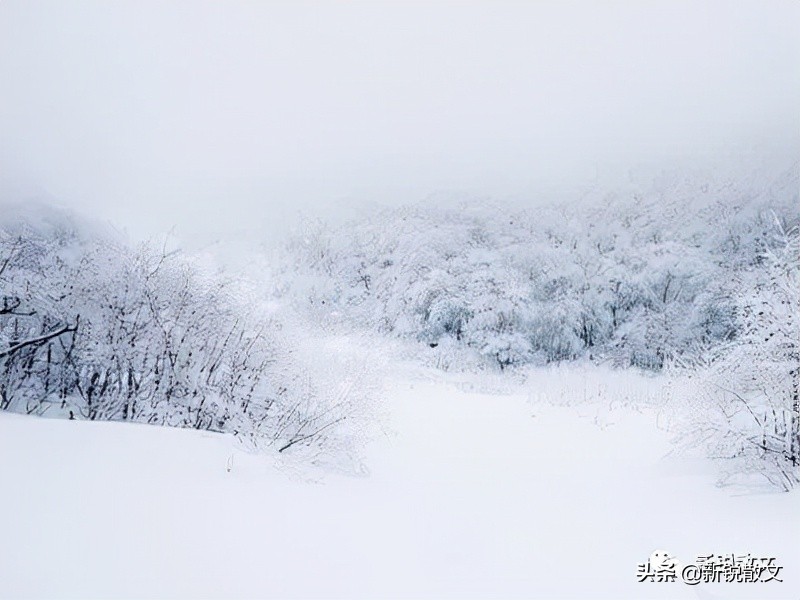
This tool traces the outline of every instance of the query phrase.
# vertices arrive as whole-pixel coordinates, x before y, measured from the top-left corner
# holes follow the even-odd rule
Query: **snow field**
[[[609,398],[560,403],[531,400],[522,390],[509,394],[471,393],[458,385],[399,370],[386,389],[387,422],[366,453],[369,477],[350,477],[314,472],[287,459],[244,452],[230,437],[192,431],[113,423],[70,422],[0,414],[0,481],[0,597],[371,598],[635,598],[791,598],[800,590],[798,533],[800,525],[797,493],[743,494],[714,486],[714,466],[701,459],[669,457],[669,435],[656,428],[653,406],[634,410]],[[685,562],[702,553],[731,552],[775,556],[784,567],[782,584],[688,586],[679,582],[672,584],[636,583],[636,565],[663,548]],[[600,375],[577,370],[540,373],[539,393],[557,397],[557,387],[578,389]],[[630,373],[605,392],[611,396],[625,389],[658,388],[657,378],[642,382]]]

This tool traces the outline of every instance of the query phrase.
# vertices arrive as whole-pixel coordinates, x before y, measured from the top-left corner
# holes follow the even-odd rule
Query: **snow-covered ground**
[[[51,420],[0,413],[0,597],[369,598],[797,598],[800,594],[800,496],[796,493],[745,494],[716,486],[711,462],[669,457],[669,435],[657,427],[654,407],[613,401],[618,389],[607,389],[608,398],[575,404],[559,401],[552,373],[526,393],[495,394],[472,392],[445,379],[400,373],[394,375],[383,396],[390,419],[367,452],[368,477],[315,474],[263,455],[245,453],[229,436],[127,424]],[[682,583],[637,583],[636,569],[655,549],[665,549],[686,563],[699,554],[728,553],[775,556],[784,567],[783,583],[686,585]]]

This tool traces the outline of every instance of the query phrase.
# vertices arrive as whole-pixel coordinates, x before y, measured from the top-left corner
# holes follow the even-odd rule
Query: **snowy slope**
[[[246,454],[227,436],[127,424],[57,421],[0,413],[0,598],[37,597],[496,598],[796,598],[800,593],[800,495],[792,494],[739,495],[716,487],[709,463],[663,458],[670,448],[666,434],[656,428],[652,411],[579,409],[529,401],[524,393],[497,395],[470,393],[441,381],[397,375],[384,398],[392,418],[369,452],[370,477],[325,476],[322,481],[308,482],[309,473],[268,457]],[[685,561],[699,554],[732,552],[774,556],[785,566],[782,583],[699,586],[635,582],[636,565],[661,547]],[[234,454],[232,471],[225,469]]]

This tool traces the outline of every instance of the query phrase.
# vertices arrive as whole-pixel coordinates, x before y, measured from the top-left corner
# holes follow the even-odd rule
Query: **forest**
[[[387,207],[340,226],[308,219],[283,247],[276,264],[255,284],[210,268],[179,249],[151,243],[133,247],[116,233],[54,210],[21,209],[5,211],[0,233],[0,410],[77,419],[130,421],[232,433],[280,452],[310,448],[314,456],[341,449],[367,419],[368,389],[346,372],[329,369],[324,383],[298,350],[300,341],[321,331],[357,331],[407,342],[417,360],[448,370],[520,372],[535,380],[535,369],[563,362],[589,362],[669,376],[697,410],[682,433],[718,458],[735,458],[787,489],[797,484],[800,441],[798,398],[798,276],[800,244],[796,167],[767,184],[663,176],[646,188],[588,194],[578,202],[542,203],[529,208],[480,202]]]

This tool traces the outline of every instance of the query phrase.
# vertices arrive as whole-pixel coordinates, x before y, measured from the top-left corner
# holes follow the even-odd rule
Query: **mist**
[[[302,212],[337,219],[369,204],[396,205],[444,194],[468,195],[525,204],[597,182],[612,186],[643,165],[723,168],[729,157],[752,151],[793,161],[800,153],[800,44],[796,31],[800,9],[796,2],[333,2],[5,2],[0,5],[0,199],[13,201],[46,200],[116,224],[135,239],[160,235],[173,227],[183,241],[194,248],[223,238],[267,238],[280,233]]]

